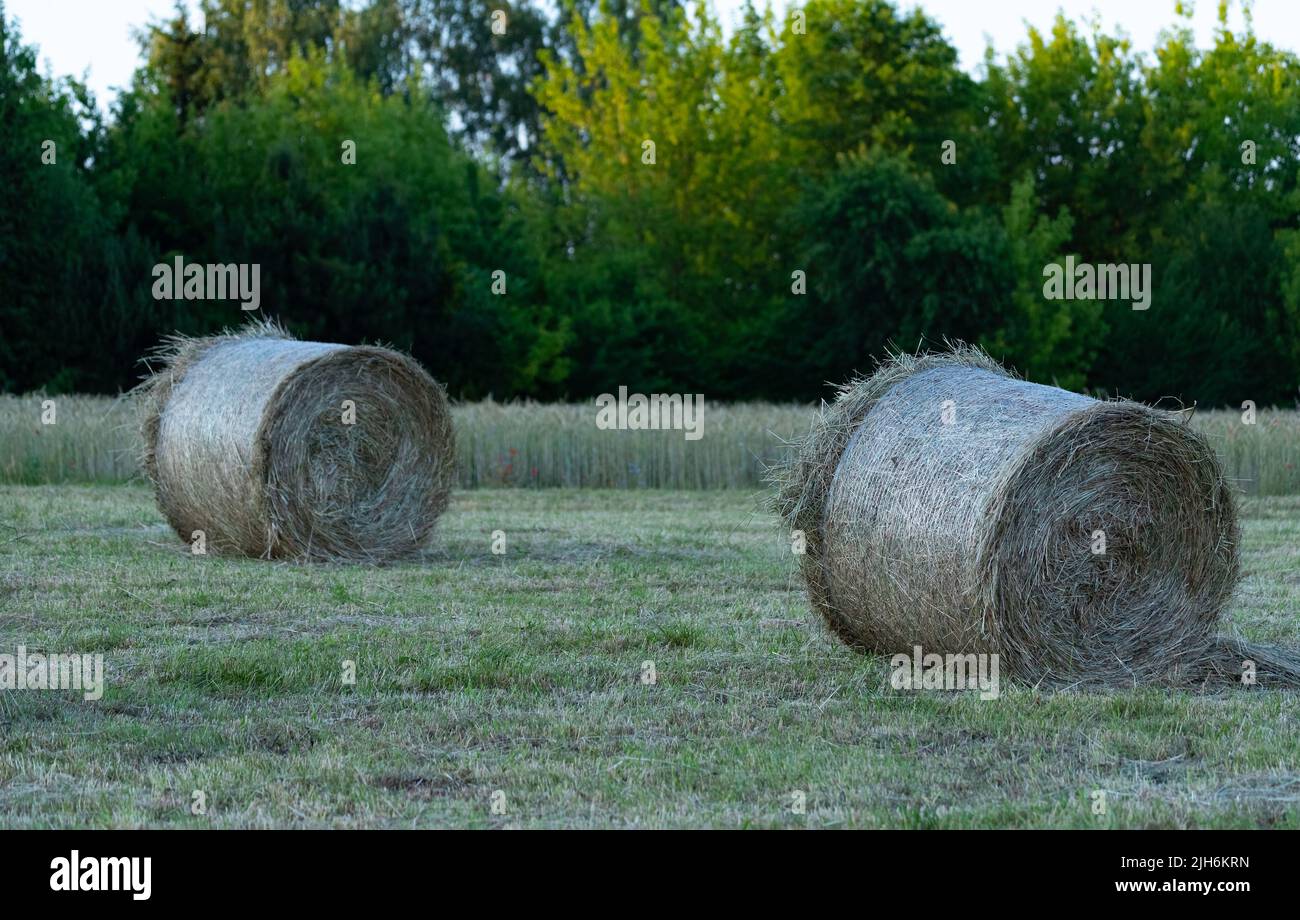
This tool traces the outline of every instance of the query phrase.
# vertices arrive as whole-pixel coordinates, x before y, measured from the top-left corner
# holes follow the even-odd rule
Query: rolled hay
[[[173,337],[149,361],[157,367],[136,391],[142,402],[143,462],[163,515],[186,543],[200,530],[208,551],[261,557],[380,563],[412,554],[425,544],[447,504],[454,479],[454,439],[446,393],[413,358],[387,348],[298,341],[272,322],[259,322],[233,333],[201,338]]]
[[[978,349],[958,345],[948,353],[894,356],[872,375],[845,384],[775,476],[777,509],[791,529],[803,531],[806,549],[800,563],[812,603],[835,633],[850,646],[877,653],[998,654],[1001,673],[1036,684],[1097,686],[1241,680],[1244,660],[1254,660],[1259,683],[1300,684],[1300,657],[1217,634],[1218,622],[1240,576],[1236,501],[1210,445],[1177,414],[1126,401],[1103,401],[1018,379]]]

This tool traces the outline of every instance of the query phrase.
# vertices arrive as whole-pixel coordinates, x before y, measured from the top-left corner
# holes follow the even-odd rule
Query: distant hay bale
[[[1300,675],[1296,656],[1217,635],[1215,627],[1239,577],[1238,526],[1234,495],[1209,444],[1174,414],[1127,401],[1103,401],[1017,379],[978,349],[958,345],[949,353],[895,357],[870,376],[851,381],[821,414],[786,466],[775,472],[777,510],[791,528],[805,532],[806,551],[801,564],[812,602],[838,637],[859,649],[893,655],[921,646],[927,654],[999,654],[1002,672],[1036,684],[1097,686],[1241,679],[1243,658],[1256,660],[1260,682],[1295,684]]]
[[[408,555],[423,546],[447,505],[454,478],[454,440],[446,393],[413,358],[382,347],[355,347],[293,340],[282,328],[265,321],[232,333],[203,338],[174,337],[154,357],[162,363],[136,391],[142,401],[144,467],[155,488],[158,507],[185,542],[201,530],[209,551],[272,558],[380,562]]]

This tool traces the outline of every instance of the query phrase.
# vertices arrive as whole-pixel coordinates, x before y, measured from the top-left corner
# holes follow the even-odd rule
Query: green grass
[[[427,559],[389,568],[314,566],[192,556],[164,525],[140,486],[0,486],[0,651],[103,652],[110,682],[98,703],[69,692],[0,692],[0,826],[164,825],[173,826],[1007,826],[1300,826],[1300,713],[1296,695],[1242,688],[1199,694],[1158,690],[1050,694],[1004,685],[1002,699],[984,702],[974,694],[900,693],[887,688],[888,661],[856,655],[828,637],[810,613],[787,543],[745,492],[482,490],[458,493]],[[1300,643],[1300,497],[1247,501],[1244,581],[1231,620],[1251,638]],[[189,814],[193,790],[206,792],[207,815]],[[491,531],[507,533],[506,555],[490,554]],[[343,661],[356,661],[357,685],[342,684]],[[1106,792],[1107,814],[1090,810],[1097,789]],[[790,810],[796,789],[806,795],[806,815]],[[657,683],[642,683],[643,662],[653,662]],[[504,793],[505,815],[491,813],[496,791]]]
[[[701,440],[688,442],[679,431],[602,431],[595,426],[595,404],[498,403],[486,401],[454,406],[460,488],[521,487],[712,489],[755,489],[761,485],[765,467],[783,457],[788,440],[807,431],[814,414],[810,406],[766,404],[705,405]],[[0,483],[126,482],[138,477],[141,448],[128,402],[93,396],[55,396],[55,424],[41,424],[43,397],[0,395]],[[1254,424],[1244,424],[1241,412],[1197,412],[1191,424],[1211,438],[1228,474],[1247,495],[1300,494],[1300,411],[1260,410]]]

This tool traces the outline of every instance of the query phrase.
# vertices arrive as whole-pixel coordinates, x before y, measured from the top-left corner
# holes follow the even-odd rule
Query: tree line
[[[155,298],[153,266],[172,262],[260,265],[260,309],[306,338],[387,342],[409,350],[459,397],[588,398],[622,384],[637,392],[699,392],[711,399],[812,399],[892,347],[908,350],[949,337],[979,343],[1031,379],[1101,393],[1219,405],[1294,403],[1300,370],[1300,59],[1227,24],[1226,9],[1210,48],[1199,48],[1177,9],[1154,54],[1138,54],[1126,38],[1062,19],[969,75],[936,21],[883,0],[810,0],[781,14],[748,5],[737,28],[724,29],[710,6],[663,0],[519,0],[209,0],[140,29],[141,66],[106,114],[76,78],[46,76],[0,0],[0,389],[117,392],[139,377],[138,357],[167,333],[205,333],[243,321],[236,302]],[[1151,301],[1045,296],[1045,270],[1066,263],[1148,266]]]

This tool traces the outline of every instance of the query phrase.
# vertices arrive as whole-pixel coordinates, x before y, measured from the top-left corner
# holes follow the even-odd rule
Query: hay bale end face
[[[446,393],[411,357],[382,347],[355,347],[294,340],[278,326],[263,321],[235,333],[202,338],[173,338],[156,356],[162,364],[136,391],[141,400],[146,472],[154,486],[160,511],[185,542],[200,530],[209,551],[273,558],[381,562],[412,554],[425,544],[448,501],[454,478],[454,439]]]
[[[951,353],[895,357],[871,376],[854,381],[822,413],[787,465],[776,472],[777,510],[791,528],[804,531],[807,548],[801,564],[812,602],[835,633],[854,647],[883,654],[910,653],[914,646],[942,654],[997,653],[1004,673],[1033,683],[1105,686],[1240,678],[1242,658],[1258,651],[1265,678],[1290,683],[1296,679],[1295,658],[1217,635],[1218,621],[1239,577],[1235,499],[1210,445],[1175,414],[1124,401],[1106,402],[1015,378],[980,350],[958,346]]]

